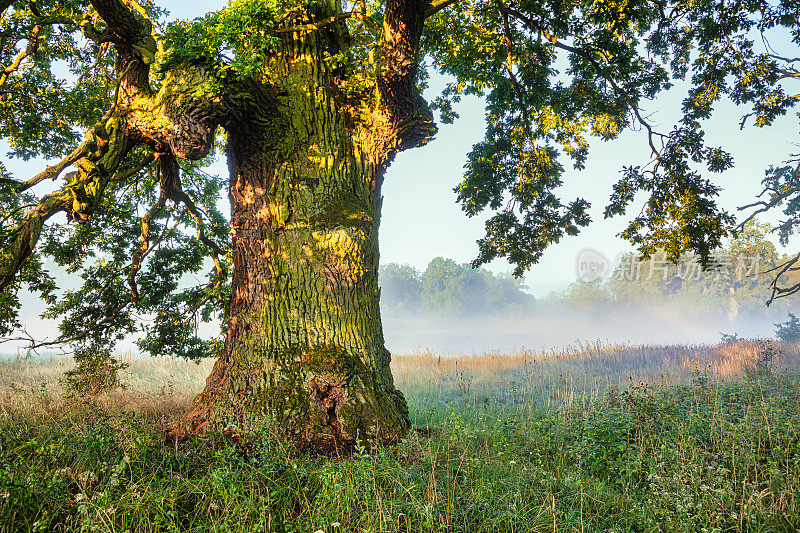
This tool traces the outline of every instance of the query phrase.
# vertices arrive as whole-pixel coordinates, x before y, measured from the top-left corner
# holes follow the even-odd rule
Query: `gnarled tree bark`
[[[270,67],[270,81],[277,91],[283,126],[279,131],[255,118],[227,128],[234,257],[233,289],[225,347],[189,420],[195,430],[219,418],[238,417],[224,423],[239,426],[267,414],[281,433],[303,443],[325,446],[352,443],[358,438],[397,441],[410,427],[404,396],[394,387],[380,321],[378,281],[378,234],[383,174],[396,151],[428,141],[436,130],[416,88],[416,58],[403,59],[396,54],[382,64],[377,100],[393,104],[375,107],[370,114],[360,117],[338,91],[336,70],[323,60],[324,54],[343,45],[336,32],[297,32],[285,37],[282,54]],[[394,50],[409,28],[387,24],[385,44]],[[416,54],[420,29],[405,50]],[[314,23],[302,18],[289,22],[297,27]],[[333,15],[331,6],[316,17]]]

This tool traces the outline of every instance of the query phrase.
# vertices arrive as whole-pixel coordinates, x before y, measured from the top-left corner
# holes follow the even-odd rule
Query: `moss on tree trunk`
[[[322,58],[320,37],[314,33],[287,41],[288,52],[270,66],[271,83],[278,87],[281,124],[253,116],[228,128],[234,269],[226,346],[190,418],[198,428],[211,423],[240,426],[267,418],[279,433],[307,444],[350,444],[358,438],[397,441],[410,427],[405,399],[394,386],[389,366],[391,357],[384,344],[379,308],[378,269],[378,234],[381,201],[380,186],[387,161],[387,152],[376,150],[375,132],[354,123],[351,112],[331,89],[335,81]]]

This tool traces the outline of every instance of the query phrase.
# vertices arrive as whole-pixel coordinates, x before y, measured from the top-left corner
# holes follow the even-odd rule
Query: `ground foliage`
[[[272,439],[267,428],[234,438],[219,434],[186,443],[166,442],[156,400],[148,399],[149,413],[78,405],[58,410],[47,392],[34,392],[35,401],[16,408],[4,407],[0,426],[0,531],[325,531],[438,531],[442,532],[587,530],[670,531],[791,531],[800,527],[796,496],[800,488],[800,390],[797,373],[773,367],[783,347],[762,347],[755,357],[741,354],[753,348],[749,343],[714,348],[728,358],[742,358],[741,376],[721,379],[713,370],[700,367],[683,383],[632,381],[628,387],[607,387],[599,396],[580,398],[565,388],[551,398],[526,394],[526,381],[563,389],[571,362],[569,354],[557,357],[550,378],[543,368],[520,367],[521,359],[508,356],[451,360],[431,357],[425,368],[441,371],[441,381],[434,386],[419,374],[405,384],[416,431],[396,447],[358,446],[350,457],[327,458],[298,454]],[[575,368],[617,359],[612,347],[573,353]],[[630,353],[618,360],[620,378],[633,364]],[[651,366],[664,350],[642,348]],[[494,364],[506,369],[503,374],[494,372]]]
[[[111,391],[122,386],[120,379],[120,372],[126,369],[128,365],[120,362],[115,359],[110,351],[93,347],[87,347],[75,351],[73,358],[75,362],[75,368],[67,371],[62,379],[67,389],[81,398],[91,398],[105,392]]]
[[[786,342],[800,342],[800,320],[794,313],[789,313],[787,321],[775,324],[776,328],[776,335],[779,340]]]

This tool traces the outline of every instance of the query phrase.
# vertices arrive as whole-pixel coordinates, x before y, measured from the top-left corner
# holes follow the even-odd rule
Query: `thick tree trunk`
[[[351,114],[330,89],[332,78],[321,58],[316,33],[289,42],[291,60],[272,66],[279,92],[280,106],[285,112],[285,125],[265,124],[256,117],[228,128],[228,156],[230,165],[234,270],[226,345],[189,420],[199,429],[209,424],[239,427],[268,422],[278,433],[304,444],[323,446],[353,443],[357,438],[398,441],[409,428],[408,410],[402,394],[395,389],[389,367],[390,353],[385,349],[379,309],[378,268],[378,230],[380,215],[380,184],[387,161],[386,153],[375,149],[375,136],[354,124]]]
[[[383,24],[366,23],[375,38],[367,54],[364,41],[349,36],[339,0],[307,0],[291,8],[264,28],[250,27],[242,37],[259,50],[269,37],[269,55],[260,55],[256,74],[205,66],[201,58],[164,76],[157,91],[152,90],[150,69],[159,51],[151,22],[122,0],[92,0],[93,7],[109,29],[101,34],[89,23],[80,27],[89,38],[114,44],[119,80],[113,106],[89,132],[87,141],[61,162],[18,186],[20,193],[74,165],[80,170],[62,189],[44,197],[14,230],[14,242],[0,263],[0,288],[10,284],[34,249],[46,219],[63,210],[75,222],[89,221],[109,182],[131,177],[121,170],[132,149],[143,145],[152,154],[139,162],[143,166],[157,159],[162,176],[160,197],[142,221],[141,238],[129,269],[130,303],[137,303],[136,275],[149,245],[149,218],[171,200],[182,204],[201,221],[196,207],[180,186],[178,159],[200,160],[208,153],[219,125],[228,132],[234,268],[225,349],[187,421],[191,429],[269,424],[280,433],[308,444],[348,444],[361,437],[395,442],[410,426],[404,397],[394,388],[380,322],[377,279],[381,181],[386,168],[396,152],[426,143],[436,132],[429,109],[417,89],[419,43],[429,0],[387,0]],[[219,247],[199,231],[201,241],[218,257]]]

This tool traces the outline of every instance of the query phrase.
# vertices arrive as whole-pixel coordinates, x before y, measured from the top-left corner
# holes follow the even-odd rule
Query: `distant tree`
[[[759,258],[759,265],[761,269],[766,270],[775,266],[778,259],[778,256],[775,245],[767,238],[774,229],[770,224],[760,222],[754,219],[749,219],[740,228],[725,251],[730,255],[736,257],[742,256]]]
[[[800,320],[792,313],[788,313],[788,320],[785,322],[775,324],[776,328],[776,335],[779,340],[786,342],[800,342]]]
[[[472,267],[469,263],[460,264],[451,259],[438,257],[430,261],[425,271],[420,273],[411,266],[392,263],[380,267],[381,308],[388,313],[420,313],[451,317],[474,315],[483,313],[489,315],[506,315],[510,313],[524,313],[533,309],[535,298],[526,292],[526,288],[521,279],[515,277],[510,273],[495,274],[485,269]]]
[[[480,271],[484,278],[485,296],[485,313],[491,314],[527,313],[531,311],[535,304],[535,298],[530,294],[525,292],[527,288],[520,279],[509,273],[494,274],[488,270],[482,269]]]
[[[381,290],[381,307],[391,312],[402,313],[418,312],[420,307],[420,301],[422,290],[422,279],[420,273],[411,266],[394,263],[390,263],[379,267],[379,283]]]
[[[665,294],[668,290],[666,283],[674,274],[676,266],[665,260],[663,253],[657,253],[647,260],[640,260],[637,254],[631,252],[620,256],[616,269],[605,285],[616,303],[623,305],[639,305],[643,303],[663,300]]]
[[[483,276],[467,264],[459,264],[451,259],[437,257],[430,261],[424,273],[423,288],[421,301],[423,310],[428,313],[441,316],[460,316],[482,312],[485,305],[485,282]]]
[[[764,304],[768,296],[768,288],[773,276],[764,273],[776,265],[777,256],[775,246],[767,238],[771,226],[751,220],[742,227],[727,245],[716,251],[712,256],[707,270],[702,271],[697,268],[697,257],[689,256],[682,259],[673,278],[676,289],[670,295],[672,302],[687,312],[700,316],[727,317],[729,321],[735,321],[741,313],[764,312]]]
[[[705,271],[698,256],[690,254],[681,257],[677,263],[669,261],[665,252],[658,250],[649,259],[638,261],[634,254],[628,254],[622,258],[619,265],[637,265],[626,272],[618,271],[607,284],[617,304],[651,305],[657,302],[693,316],[720,317],[726,316],[734,321],[740,313],[765,313],[764,303],[769,294],[769,288],[775,277],[770,272],[780,261],[773,243],[767,239],[772,227],[752,220],[745,223],[728,244],[713,253]],[[792,299],[785,299],[776,305],[778,309],[794,303]]]
[[[766,238],[772,228],[767,224],[759,223],[754,218],[744,223],[730,245],[724,250],[730,263],[730,276],[726,276],[721,280],[720,289],[726,293],[728,300],[729,314],[738,315],[738,310],[757,311],[763,312],[763,307],[768,296],[770,284],[774,279],[773,275],[767,274],[777,265],[778,257],[775,245]]]
[[[577,281],[570,285],[566,291],[564,297],[569,306],[577,309],[601,311],[607,309],[611,303],[613,297],[606,285],[602,280],[596,280],[589,282],[581,281]]]

